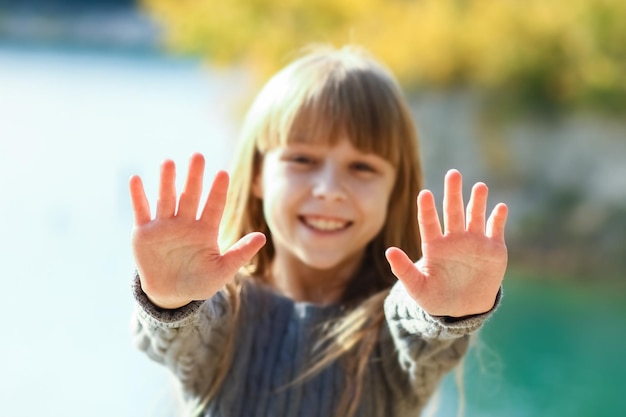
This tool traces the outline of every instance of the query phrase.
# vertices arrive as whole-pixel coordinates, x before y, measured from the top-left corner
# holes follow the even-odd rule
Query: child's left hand
[[[450,170],[445,177],[444,206],[444,234],[442,231],[433,195],[429,190],[423,190],[418,196],[418,221],[422,242],[423,258],[415,263],[400,249],[391,246],[385,253],[393,272],[403,283],[411,297],[430,315],[460,317],[488,312],[492,308],[503,279],[507,263],[507,251],[504,239],[504,232],[508,209],[506,205],[501,203],[496,206],[487,221],[485,216],[488,189],[484,183],[475,183],[465,212],[462,194],[462,176],[457,170]]]

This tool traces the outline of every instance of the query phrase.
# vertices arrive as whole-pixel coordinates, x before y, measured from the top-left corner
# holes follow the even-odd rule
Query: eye
[[[352,169],[353,169],[359,172],[371,173],[375,173],[377,171],[376,170],[373,165],[365,162],[359,161],[355,162],[351,165]]]
[[[316,163],[316,159],[312,156],[304,153],[287,153],[282,159],[288,164],[298,168],[304,168],[313,166]]]
[[[288,161],[294,163],[299,164],[306,165],[314,163],[314,160],[310,157],[305,155],[299,154],[298,155],[294,155],[288,158]]]

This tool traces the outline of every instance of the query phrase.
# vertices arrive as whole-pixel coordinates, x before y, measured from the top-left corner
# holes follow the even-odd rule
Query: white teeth
[[[327,219],[309,218],[305,218],[305,220],[308,225],[320,230],[327,231],[334,231],[342,229],[346,226],[347,222],[340,221],[336,220]]]

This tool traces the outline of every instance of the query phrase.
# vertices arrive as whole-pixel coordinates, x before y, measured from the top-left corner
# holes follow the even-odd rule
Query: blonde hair
[[[382,304],[390,288],[396,281],[384,256],[384,251],[390,246],[400,247],[414,260],[421,256],[415,197],[423,186],[416,131],[401,90],[391,73],[361,48],[352,45],[337,49],[327,46],[315,46],[271,78],[255,99],[244,120],[233,169],[227,205],[222,224],[221,245],[227,248],[247,233],[260,230],[267,236],[267,243],[246,267],[247,274],[256,279],[262,279],[269,274],[274,251],[271,233],[263,216],[262,201],[252,194],[252,184],[261,167],[265,152],[295,140],[333,143],[345,132],[354,146],[362,151],[376,153],[392,163],[397,169],[396,181],[389,199],[387,219],[378,235],[368,244],[363,263],[344,292],[342,300],[348,311],[343,317],[327,325],[313,365],[299,380],[314,374],[335,360],[342,358],[348,380],[346,390],[336,415],[351,416],[357,409],[362,379],[384,318]],[[203,408],[220,386],[229,367],[227,362],[200,404]],[[242,283],[235,281],[227,285],[226,291],[236,300]],[[239,302],[234,302],[235,309],[239,309]],[[344,355],[351,350],[354,354]]]

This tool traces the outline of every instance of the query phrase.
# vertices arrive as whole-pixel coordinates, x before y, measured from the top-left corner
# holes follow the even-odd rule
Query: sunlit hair
[[[389,71],[361,48],[351,46],[335,49],[329,46],[316,46],[272,77],[257,96],[245,118],[232,170],[228,201],[222,224],[221,244],[225,249],[249,232],[260,231],[266,235],[267,243],[246,268],[246,275],[262,280],[268,275],[275,252],[271,233],[263,216],[262,201],[253,195],[252,184],[261,169],[265,153],[276,147],[294,142],[334,143],[344,134],[360,151],[376,154],[389,161],[396,169],[396,181],[389,199],[387,217],[382,229],[367,246],[363,263],[343,294],[342,302],[349,312],[336,321],[326,325],[324,335],[309,370],[303,377],[311,376],[334,360],[341,359],[347,372],[347,391],[336,415],[349,416],[356,411],[363,374],[376,341],[379,328],[384,319],[382,304],[390,288],[396,281],[384,256],[385,250],[391,246],[401,247],[414,261],[421,257],[415,198],[422,187],[422,179],[417,137],[408,107],[397,83]],[[218,375],[202,406],[206,404],[219,387],[228,368],[227,364],[223,375]],[[228,285],[227,290],[231,295],[239,294],[237,281]],[[355,354],[344,355],[349,350]]]

